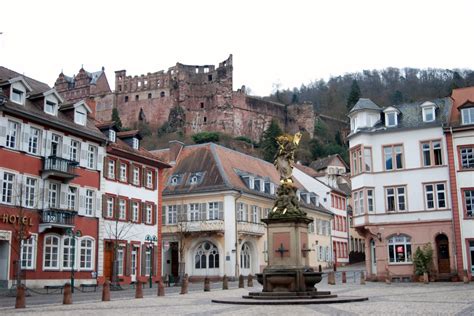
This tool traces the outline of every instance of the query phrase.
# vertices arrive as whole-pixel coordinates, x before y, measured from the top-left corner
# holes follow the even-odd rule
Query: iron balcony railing
[[[49,156],[44,159],[43,172],[66,175],[68,177],[75,177],[77,172],[75,172],[78,162],[70,160],[55,156]]]
[[[41,211],[40,224],[48,224],[64,226],[74,226],[76,211],[72,211],[68,210],[60,209],[49,208]]]

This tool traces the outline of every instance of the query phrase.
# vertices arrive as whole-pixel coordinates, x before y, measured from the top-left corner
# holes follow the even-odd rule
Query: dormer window
[[[471,107],[467,108],[461,109],[462,123],[462,125],[465,125],[474,124],[474,107]]]
[[[259,179],[255,179],[254,182],[254,190],[260,191],[261,189],[261,180]]]
[[[385,125],[388,127],[392,127],[397,126],[397,116],[395,112],[387,112],[389,113],[385,113]]]
[[[85,109],[79,108],[78,107],[75,111],[74,118],[74,122],[77,124],[84,126],[86,125],[87,118],[87,114]]]
[[[169,179],[169,185],[176,186],[174,185],[178,185],[182,182],[183,176],[183,174],[173,174]]]
[[[435,108],[433,107],[426,107],[422,109],[423,115],[423,121],[426,122],[431,122],[435,120]]]
[[[25,91],[22,91],[18,89],[12,88],[11,100],[16,103],[23,105],[24,105],[25,101]]]
[[[170,184],[173,185],[177,185],[179,182],[179,177],[177,176],[173,176],[170,181]]]
[[[56,115],[57,109],[57,103],[47,100],[46,99],[44,111],[49,114],[54,115]]]
[[[190,184],[197,184],[198,180],[199,179],[197,175],[192,175],[194,176],[191,176],[190,180]]]
[[[134,149],[138,150],[139,148],[139,140],[137,138],[133,138],[133,149]]]
[[[109,141],[114,142],[116,141],[116,132],[113,130],[109,130]]]

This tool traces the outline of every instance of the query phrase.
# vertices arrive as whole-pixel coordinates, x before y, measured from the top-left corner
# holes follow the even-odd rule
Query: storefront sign
[[[0,214],[1,221],[4,223],[15,224],[21,224],[31,226],[33,226],[32,219],[31,217],[27,217],[25,216],[21,217],[18,215],[2,214],[1,216]]]

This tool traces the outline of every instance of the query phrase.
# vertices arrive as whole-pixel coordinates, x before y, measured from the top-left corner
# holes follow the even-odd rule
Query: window
[[[125,182],[127,181],[127,165],[125,163],[121,163],[120,166],[120,181]]]
[[[152,93],[148,93],[148,99],[152,99]]]
[[[63,256],[63,261],[62,259],[63,264],[63,268],[72,269],[74,265],[75,257],[74,249],[75,245],[75,239],[70,237],[65,237],[63,240],[63,252],[62,250]]]
[[[45,269],[58,269],[59,267],[59,239],[57,236],[51,235],[47,235],[44,240],[44,263],[43,265]]]
[[[254,223],[258,223],[258,216],[259,210],[260,208],[258,206],[252,205],[252,216],[251,221]]]
[[[2,193],[2,202],[5,203],[10,204],[14,203],[13,198],[13,188],[15,176],[16,175],[5,172],[3,176]]]
[[[124,271],[123,267],[124,265],[124,252],[122,248],[119,248],[117,252],[117,274],[121,276],[123,275]]]
[[[151,274],[152,260],[152,254],[151,249],[147,249],[145,253],[145,275],[149,276]]]
[[[254,182],[254,190],[259,191],[261,190],[261,180],[259,179],[255,179]]]
[[[21,268],[24,269],[34,269],[35,265],[36,249],[36,236],[32,235],[31,237],[26,240],[22,240],[21,245]]]
[[[114,142],[116,141],[116,133],[115,131],[111,129],[110,131],[109,129],[109,141]]]
[[[161,98],[165,97],[165,92],[163,91],[161,92],[160,93],[160,97],[163,97]]]
[[[425,196],[426,208],[429,209],[437,209],[446,208],[446,199],[445,184],[443,183],[438,183],[436,184],[425,184],[424,186]]]
[[[390,212],[399,211],[405,211],[406,209],[406,202],[405,193],[406,191],[404,186],[400,186],[402,187],[387,187],[386,190],[386,210]]]
[[[91,269],[93,268],[92,261],[93,263],[92,257],[93,251],[94,241],[88,238],[86,239],[82,239],[80,245],[80,268],[83,269]]]
[[[86,124],[87,119],[87,115],[84,109],[76,109],[75,112],[75,120],[74,118],[75,123],[80,125],[85,126]]]
[[[466,211],[467,216],[472,217],[474,214],[473,215],[474,209],[474,189],[463,190],[464,194],[464,203]]]
[[[45,112],[52,115],[56,115],[56,108],[57,104],[54,102],[50,101],[46,101],[45,106]]]
[[[390,238],[388,242],[389,262],[392,263],[411,263],[412,259],[411,244],[411,238],[407,236],[403,235],[395,236]]]
[[[360,213],[363,214],[365,213],[364,200],[364,192],[362,189],[359,193],[359,203]]]
[[[435,120],[435,108],[433,107],[425,107],[422,109],[423,115],[423,121],[426,122],[431,122]]]
[[[80,152],[79,147],[80,149],[80,144],[78,141],[72,140],[71,139],[71,144],[69,150],[69,159],[73,161],[79,161],[79,157],[78,153]]]
[[[96,158],[97,148],[94,146],[90,145],[88,146],[87,161],[87,167],[91,169],[95,169],[96,167],[96,161],[95,156]]]
[[[48,191],[48,204],[50,208],[57,208],[59,203],[58,195],[59,197],[59,189],[60,185],[57,183],[50,182],[49,184]]]
[[[356,175],[363,172],[372,172],[372,149],[369,147],[362,147],[358,147],[351,150],[351,165],[352,163],[351,169],[352,175]]]
[[[386,122],[385,122],[387,127],[393,127],[397,125],[397,114],[394,112],[390,112],[385,114]]]
[[[205,241],[197,248],[194,257],[194,269],[219,269],[219,252],[217,247],[213,244],[211,242]]]
[[[20,129],[20,124],[16,122],[12,121],[8,121],[8,128],[6,138],[6,147],[13,148],[11,149],[16,149],[19,141]]]
[[[153,210],[153,206],[149,204],[147,204],[146,207],[146,223],[148,224],[152,224],[153,213],[152,210]]]
[[[354,212],[356,216],[357,215],[361,214],[359,202],[359,191],[353,193],[354,208]],[[360,193],[362,194],[362,190]]]
[[[50,155],[53,156],[57,156],[57,157],[61,156],[61,149],[62,141],[62,137],[56,134],[52,134],[51,143],[51,150]]]
[[[392,145],[390,146],[384,146],[383,148],[385,164],[385,170],[403,169],[403,149],[402,145]]]
[[[12,91],[11,100],[16,103],[21,104],[23,105],[25,100],[25,92],[18,89],[12,88]]]
[[[474,124],[474,107],[469,107],[471,108],[466,108],[461,110],[462,121],[462,125]]]
[[[188,205],[189,209],[188,207],[189,214],[188,212],[188,219],[191,221],[199,221],[200,218],[199,205],[198,203],[192,203]]]
[[[112,218],[114,213],[114,198],[110,197],[107,197],[106,204],[106,215],[108,218]]]
[[[429,166],[442,165],[442,158],[441,143],[440,139],[435,141],[430,141],[421,143],[422,149],[423,162],[423,166]]]
[[[108,178],[113,179],[115,179],[115,161],[113,160],[109,160],[108,163]]]
[[[129,101],[129,97],[127,96],[124,97],[124,102],[127,103]]]
[[[132,139],[133,145],[133,149],[134,149],[138,150],[139,148],[139,139],[135,138]]]
[[[148,188],[152,188],[153,186],[153,175],[152,171],[148,170],[147,171],[147,178],[146,185]]]
[[[372,151],[370,147],[364,147],[364,171],[369,172],[373,171],[372,170]]]
[[[218,202],[209,202],[208,205],[208,219],[210,220],[214,220],[219,219],[219,209]]]
[[[78,188],[69,186],[68,188],[67,197],[67,206],[69,210],[75,210],[76,206],[76,201],[77,189]]]
[[[238,221],[242,221],[247,222],[248,220],[248,218],[247,205],[243,204],[244,203],[239,203],[238,212]]]
[[[140,180],[139,173],[140,175],[139,169],[138,167],[134,167],[133,172],[133,184],[135,185],[139,185],[139,178]]]
[[[474,147],[469,147],[465,148],[461,148],[460,151],[461,165],[462,169],[465,169],[474,168]]]
[[[177,205],[169,205],[171,206],[167,206],[167,224],[176,224],[177,222]]]
[[[139,101],[139,95],[135,95],[135,101]]]
[[[95,191],[87,189],[89,190],[86,190],[85,205],[85,214],[88,215],[93,215],[93,202],[94,192]]]
[[[134,222],[138,222],[139,216],[139,207],[138,202],[131,202],[132,208],[132,221]]]
[[[28,152],[32,154],[39,154],[39,147],[38,145],[40,141],[40,137],[41,133],[39,129],[31,127],[28,141]]]
[[[119,201],[119,219],[121,220],[125,220],[126,218],[126,201],[121,199]]]
[[[25,188],[25,206],[28,207],[35,207],[36,201],[36,191],[37,179],[27,177],[26,179]]]
[[[367,189],[367,207],[369,212],[373,212],[374,210],[374,190],[372,189]]]

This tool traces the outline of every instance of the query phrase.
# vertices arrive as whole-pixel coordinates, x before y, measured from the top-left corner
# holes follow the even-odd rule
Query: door
[[[240,271],[242,275],[246,276],[250,274],[251,272],[251,255],[250,248],[247,242],[246,242],[242,245],[240,253]]]
[[[131,280],[132,282],[136,282],[137,268],[137,249],[135,248],[134,247],[131,253]]]
[[[113,253],[113,247],[111,243],[106,243],[104,253],[104,277],[109,280],[111,281],[112,277],[112,273]]]
[[[8,241],[4,240],[0,240],[0,288],[8,288],[8,274],[9,254],[9,246]]]
[[[469,246],[470,253],[471,263],[471,273],[474,274],[474,241],[470,241],[469,244],[470,248]]]
[[[179,270],[179,254],[178,243],[176,242],[172,242],[171,244],[170,242],[171,261],[171,274],[174,276],[178,276]]]
[[[194,260],[193,275],[219,275],[220,259],[218,248],[210,241],[205,241],[199,245],[195,251]]]
[[[375,242],[372,238],[370,242],[371,256],[371,274],[376,275],[377,273],[376,256],[376,249]]]
[[[447,236],[443,234],[441,234],[436,237],[437,250],[438,262],[438,269],[439,273],[450,273],[450,268],[449,249],[449,245]]]

